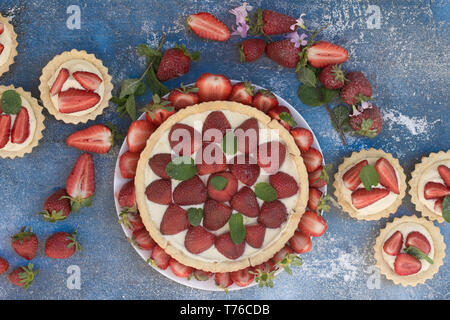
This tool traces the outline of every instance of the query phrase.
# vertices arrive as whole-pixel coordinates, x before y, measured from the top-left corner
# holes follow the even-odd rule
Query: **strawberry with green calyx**
[[[353,112],[349,117],[349,122],[351,127],[356,134],[372,138],[376,136],[381,132],[383,125],[383,120],[381,110],[377,107],[367,102],[362,102],[358,108],[354,105],[352,106]]]
[[[141,111],[146,112],[146,117],[147,121],[151,122],[153,125],[158,126],[174,113],[175,113],[175,108],[169,104],[171,103],[165,99],[161,99],[158,94],[154,94],[152,102],[146,105]]]
[[[199,102],[199,98],[198,93],[199,89],[194,86],[184,86],[182,82],[179,88],[172,90],[168,98],[172,106],[177,110],[185,108],[185,107],[197,104]]]
[[[243,41],[243,42],[239,44],[240,60],[242,62],[252,62],[257,60],[265,51],[266,46],[266,42],[264,40],[260,39],[248,39]]]
[[[323,68],[320,72],[318,78],[321,83],[328,89],[334,90],[335,89],[339,89],[343,87],[346,80],[345,76],[345,72],[342,69],[340,64],[336,64],[332,65],[329,65]]]
[[[17,268],[8,275],[8,278],[11,283],[17,286],[24,287],[22,288],[27,289],[31,283],[32,283],[39,272],[39,269],[32,270],[34,269],[34,265],[31,263],[29,263],[28,266],[22,266],[18,268]]]
[[[11,237],[11,245],[15,252],[20,256],[28,260],[32,260],[36,255],[38,247],[38,239],[35,233],[33,232],[31,227],[23,227],[19,232]]]
[[[248,105],[252,105],[254,93],[254,88],[251,83],[250,81],[243,81],[245,82],[240,82],[233,85],[232,90],[228,99],[228,100],[237,102],[242,103]]]
[[[261,289],[263,287],[273,288],[274,284],[273,283],[273,279],[274,281],[276,277],[275,274],[276,270],[275,265],[272,260],[270,260],[258,266],[254,267],[252,271],[249,272],[255,276],[255,281]]]
[[[346,74],[347,81],[341,90],[340,95],[341,99],[346,103],[350,105],[353,105],[374,99],[372,97],[373,91],[372,87],[370,83],[363,73],[359,71],[355,71]]]
[[[250,21],[250,33],[256,35],[262,34],[268,36],[273,35],[277,35],[294,31],[297,29],[297,20],[287,15],[271,10],[261,10],[259,7],[256,12],[256,17],[254,17],[253,21]],[[290,27],[295,26],[292,28]]]
[[[78,251],[82,250],[82,246],[77,239],[77,229],[75,232],[71,234],[66,232],[57,232],[48,238],[45,244],[45,254],[49,257],[55,259],[65,259],[70,257]]]
[[[272,60],[282,66],[286,68],[294,68],[298,65],[299,61],[299,56],[301,52],[301,49],[296,47],[294,43],[287,39],[269,43],[266,47],[265,51],[267,56]]]
[[[177,47],[166,50],[163,55],[156,74],[158,80],[162,81],[166,81],[183,75],[189,72],[191,63],[191,61],[197,61],[200,57],[199,51],[195,51],[191,55],[184,45],[175,45]]]
[[[119,218],[118,223],[122,224],[128,228],[133,232],[144,228],[144,225],[137,209],[134,205],[133,207],[127,208],[126,208],[119,214]]]
[[[77,212],[83,207],[87,207],[91,206],[93,197],[95,190],[95,176],[94,165],[92,155],[88,153],[84,153],[78,158],[72,171],[68,177],[66,183],[66,190],[69,196],[63,196],[62,199],[67,198],[70,200],[70,204],[72,211]]]
[[[324,165],[326,166],[321,166],[316,170],[312,172],[308,173],[308,179],[310,188],[311,187],[317,188],[321,188],[328,184],[329,180],[329,171],[333,165],[329,164]]]
[[[65,189],[60,189],[54,193],[48,198],[44,204],[43,209],[39,214],[43,215],[44,220],[48,222],[55,222],[65,220],[71,211],[70,200],[68,199],[68,195]]]
[[[280,260],[276,263],[276,266],[280,266],[281,267],[290,275],[292,275],[292,271],[290,267],[295,267],[300,266],[304,263],[303,262],[301,258],[295,254],[291,253],[287,254]]]

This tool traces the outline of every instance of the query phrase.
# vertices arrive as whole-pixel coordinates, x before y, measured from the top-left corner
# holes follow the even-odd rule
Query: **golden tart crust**
[[[0,149],[0,158],[9,158],[13,159],[17,157],[22,157],[26,154],[31,153],[33,148],[39,144],[39,140],[43,137],[42,131],[45,129],[44,121],[45,117],[42,113],[42,107],[38,103],[37,99],[33,98],[29,92],[24,91],[21,87],[17,88],[11,85],[9,86],[0,86],[0,95],[7,90],[15,90],[21,97],[26,99],[30,106],[33,112],[36,123],[36,127],[34,133],[30,132],[30,135],[33,134],[33,138],[28,145],[21,149],[13,151]]]
[[[353,218],[360,220],[378,220],[384,217],[388,217],[390,214],[395,213],[398,208],[401,204],[403,198],[406,192],[406,178],[403,169],[400,165],[398,160],[393,157],[391,153],[386,153],[383,151],[372,148],[368,150],[362,150],[359,152],[353,152],[351,156],[344,159],[343,163],[339,165],[338,170],[334,177],[334,181],[333,185],[335,189],[335,196],[339,205],[346,212]],[[362,215],[353,207],[351,203],[344,198],[343,191],[345,187],[342,178],[343,174],[350,168],[362,160],[375,157],[377,158],[384,157],[391,164],[397,173],[399,185],[399,193],[393,203],[388,207],[379,212],[372,214]]]
[[[380,270],[386,277],[387,279],[391,280],[396,284],[400,284],[403,286],[411,286],[413,287],[420,283],[424,284],[426,280],[431,279],[438,271],[443,264],[443,260],[445,256],[445,252],[446,246],[442,235],[439,228],[435,226],[432,222],[425,219],[418,218],[414,216],[405,216],[400,218],[395,218],[393,221],[386,224],[385,228],[381,229],[375,243],[374,248],[376,264]],[[398,275],[388,264],[383,257],[383,246],[389,233],[397,227],[407,222],[411,222],[420,225],[426,229],[431,237],[433,242],[432,244],[434,248],[433,264],[430,264],[429,268],[418,273],[406,276]]]
[[[146,228],[155,242],[171,256],[182,263],[189,266],[202,270],[212,272],[229,272],[236,271],[251,266],[255,266],[264,262],[273,257],[286,243],[292,236],[296,230],[301,217],[305,211],[309,193],[309,188],[307,171],[299,152],[298,148],[289,132],[282,126],[279,127],[271,123],[270,117],[255,108],[234,102],[224,101],[215,101],[202,103],[180,110],[163,122],[157,130],[150,136],[145,147],[140,156],[135,177],[136,199],[141,217]],[[210,262],[203,260],[194,258],[170,244],[160,232],[158,227],[152,220],[146,203],[145,188],[145,171],[152,151],[162,134],[168,130],[176,123],[193,114],[200,113],[217,110],[223,111],[226,110],[237,112],[257,119],[257,120],[270,127],[280,129],[279,133],[280,137],[286,145],[287,150],[296,163],[299,179],[300,191],[295,209],[289,215],[285,226],[277,240],[272,243],[256,254],[249,257],[234,261]]]
[[[422,157],[421,162],[417,163],[411,175],[412,175],[411,179],[409,183],[410,188],[409,193],[411,196],[411,201],[415,206],[416,210],[422,213],[422,215],[426,217],[431,220],[435,220],[439,223],[445,222],[443,216],[436,213],[431,210],[420,200],[418,192],[419,185],[422,174],[426,172],[428,168],[432,166],[436,163],[446,160],[450,160],[450,150],[446,151],[447,152],[442,151],[435,153],[431,153],[427,156]]]
[[[0,14],[0,20],[4,25],[5,30],[7,29],[10,35],[11,41],[10,53],[9,56],[5,62],[1,65],[0,66],[0,76],[5,73],[9,71],[10,67],[14,62],[14,59],[17,55],[17,48],[18,44],[17,39],[17,35],[14,30],[14,27],[10,24],[8,19]]]
[[[94,120],[98,115],[102,114],[103,110],[109,105],[109,101],[112,95],[113,86],[111,82],[112,78],[108,73],[108,68],[103,65],[102,61],[96,58],[94,54],[88,54],[85,50],[80,51],[73,49],[73,50],[64,52],[61,54],[56,56],[43,68],[39,87],[41,95],[40,96],[44,106],[57,120],[61,120],[67,123],[77,124],[80,123],[85,123],[90,120]],[[76,59],[80,59],[92,63],[102,75],[104,90],[101,103],[90,112],[82,115],[72,115],[59,112],[58,107],[53,104],[50,93],[51,88],[48,83],[63,63]]]

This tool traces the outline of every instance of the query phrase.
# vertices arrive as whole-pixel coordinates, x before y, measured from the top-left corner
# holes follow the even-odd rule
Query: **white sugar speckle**
[[[430,124],[425,117],[409,117],[397,111],[390,110],[385,112],[383,117],[385,122],[390,130],[396,125],[404,126],[408,129],[409,133],[413,135],[417,135],[425,133],[429,130],[431,126],[440,121],[439,119]]]

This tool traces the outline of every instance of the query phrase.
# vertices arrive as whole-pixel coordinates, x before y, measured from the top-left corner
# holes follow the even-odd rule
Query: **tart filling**
[[[9,66],[14,63],[14,58],[17,54],[16,48],[18,44],[16,40],[17,36],[14,31],[13,26],[9,23],[8,19],[0,15],[0,75],[9,70]]]

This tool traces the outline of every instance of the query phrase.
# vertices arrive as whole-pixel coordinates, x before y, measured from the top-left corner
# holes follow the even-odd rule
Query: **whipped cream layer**
[[[0,42],[4,47],[3,51],[0,55],[0,66],[4,65],[8,60],[10,56],[12,48],[12,42],[11,33],[8,25],[4,24],[4,30],[2,34],[0,36]]]
[[[425,199],[424,195],[425,185],[429,182],[433,182],[440,183],[446,185],[442,179],[439,174],[438,169],[439,165],[444,165],[450,168],[450,159],[448,160],[444,160],[434,163],[425,170],[421,175],[419,179],[418,186],[417,190],[419,199],[426,207],[434,213],[438,215],[442,216],[442,212],[438,212],[434,210],[434,206],[437,199]]]

